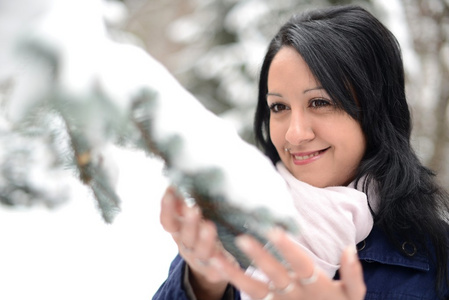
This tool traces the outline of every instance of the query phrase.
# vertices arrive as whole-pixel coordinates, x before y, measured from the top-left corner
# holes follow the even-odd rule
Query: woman
[[[411,121],[404,90],[404,75],[400,49],[394,36],[373,16],[361,8],[352,5],[312,11],[293,18],[283,26],[270,43],[261,71],[258,102],[255,119],[256,138],[267,156],[275,163],[281,161],[295,178],[317,187],[344,186],[351,184],[366,193],[374,218],[374,226],[368,237],[358,245],[358,260],[349,247],[343,254],[339,273],[333,281],[317,270],[309,256],[280,230],[274,229],[269,237],[287,261],[287,265],[279,263],[254,240],[246,235],[238,238],[237,243],[269,280],[265,282],[252,278],[237,266],[216,241],[216,230],[211,222],[202,220],[198,209],[186,207],[170,188],[162,200],[161,221],[165,229],[172,234],[179,247],[180,255],[173,262],[169,277],[153,299],[240,299],[240,291],[255,299],[364,299],[449,299],[448,268],[448,232],[449,196],[435,183],[434,174],[420,163],[410,145]]]

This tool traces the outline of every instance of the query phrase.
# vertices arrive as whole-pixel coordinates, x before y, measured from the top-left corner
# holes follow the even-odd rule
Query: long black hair
[[[448,283],[448,230],[447,217],[449,213],[448,194],[436,184],[434,173],[422,165],[410,145],[411,129],[411,119],[405,93],[403,64],[399,45],[394,35],[369,12],[358,6],[348,5],[309,11],[301,15],[293,16],[279,31],[269,45],[260,74],[258,102],[255,115],[254,126],[256,141],[268,157],[275,163],[280,160],[279,156],[270,138],[269,125],[270,113],[266,100],[268,71],[273,58],[282,47],[293,47],[303,58],[316,78],[339,107],[360,123],[366,138],[366,152],[357,171],[356,183],[363,177],[363,188],[366,193],[371,185],[375,185],[380,202],[374,214],[375,225],[382,229],[394,244],[402,251],[400,240],[411,241],[427,251],[430,247],[434,249],[437,261],[437,286],[441,287],[444,281]]]

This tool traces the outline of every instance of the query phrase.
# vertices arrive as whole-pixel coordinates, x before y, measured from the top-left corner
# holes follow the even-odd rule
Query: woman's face
[[[270,109],[270,133],[271,139],[283,163],[297,179],[317,187],[339,186],[349,184],[354,178],[356,169],[360,163],[365,151],[366,145],[364,134],[359,123],[351,117],[343,110],[336,108],[333,101],[312,74],[308,66],[295,49],[291,47],[284,47],[277,53],[272,62],[268,74],[268,87],[267,102]]]

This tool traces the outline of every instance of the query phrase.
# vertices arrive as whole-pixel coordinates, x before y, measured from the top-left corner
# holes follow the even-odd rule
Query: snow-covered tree
[[[417,138],[422,148],[421,154],[429,166],[440,173],[443,183],[449,182],[449,108],[449,52],[449,2],[442,0],[423,1],[415,0],[404,0],[404,8],[410,28],[413,46],[418,58],[419,69],[409,81],[409,96],[413,99],[418,133]]]
[[[10,93],[6,96],[2,118],[5,124],[4,131],[1,181],[5,192],[4,202],[12,204],[40,202],[53,203],[68,191],[60,182],[71,174],[66,168],[71,166],[83,183],[90,187],[106,222],[111,222],[121,206],[115,188],[118,174],[110,148],[114,145],[139,149],[163,160],[166,166],[165,175],[188,197],[192,197],[202,210],[204,216],[215,222],[224,247],[237,257],[242,265],[249,266],[249,261],[234,246],[233,237],[246,231],[264,242],[266,230],[274,226],[282,226],[291,231],[298,230],[293,216],[294,208],[285,183],[269,160],[253,146],[243,141],[231,125],[208,110],[176,81],[164,67],[143,50],[134,45],[119,43],[111,38],[104,21],[104,2],[89,0],[72,1],[54,0],[45,2],[46,7],[39,11],[26,23],[17,24],[9,35],[4,34],[11,48],[3,53]],[[14,23],[22,18],[22,9],[29,1],[23,0],[7,6]],[[21,151],[20,144],[27,144],[26,151]],[[158,205],[159,199],[148,199]],[[83,22],[77,20],[82,14]],[[273,199],[278,199],[273,206]]]

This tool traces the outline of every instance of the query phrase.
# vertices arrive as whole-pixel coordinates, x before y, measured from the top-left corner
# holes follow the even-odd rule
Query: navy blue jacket
[[[408,255],[404,254],[396,249],[387,240],[383,233],[378,229],[375,226],[367,239],[358,245],[359,250],[358,254],[362,264],[365,282],[367,287],[367,293],[365,299],[393,299],[397,300],[438,299],[449,299],[449,287],[446,286],[442,289],[443,295],[438,296],[435,289],[436,275],[436,267],[434,253],[431,257],[422,249],[416,248],[414,244],[404,241],[400,241],[400,245],[404,248]]]
[[[435,282],[436,272],[434,259],[425,254],[410,243],[401,243],[409,255],[405,255],[398,251],[388,242],[386,238],[380,230],[374,228],[366,240],[358,245],[359,250],[358,254],[363,267],[364,277],[367,288],[367,293],[365,299],[369,300],[380,299],[399,300],[438,299],[449,299],[449,287],[445,286],[442,297],[438,297],[435,290]],[[183,259],[178,255],[172,263],[169,272],[169,276],[153,297],[153,300],[188,300],[183,287],[183,278],[185,263]],[[240,296],[238,291],[235,291],[235,300],[239,300]]]

